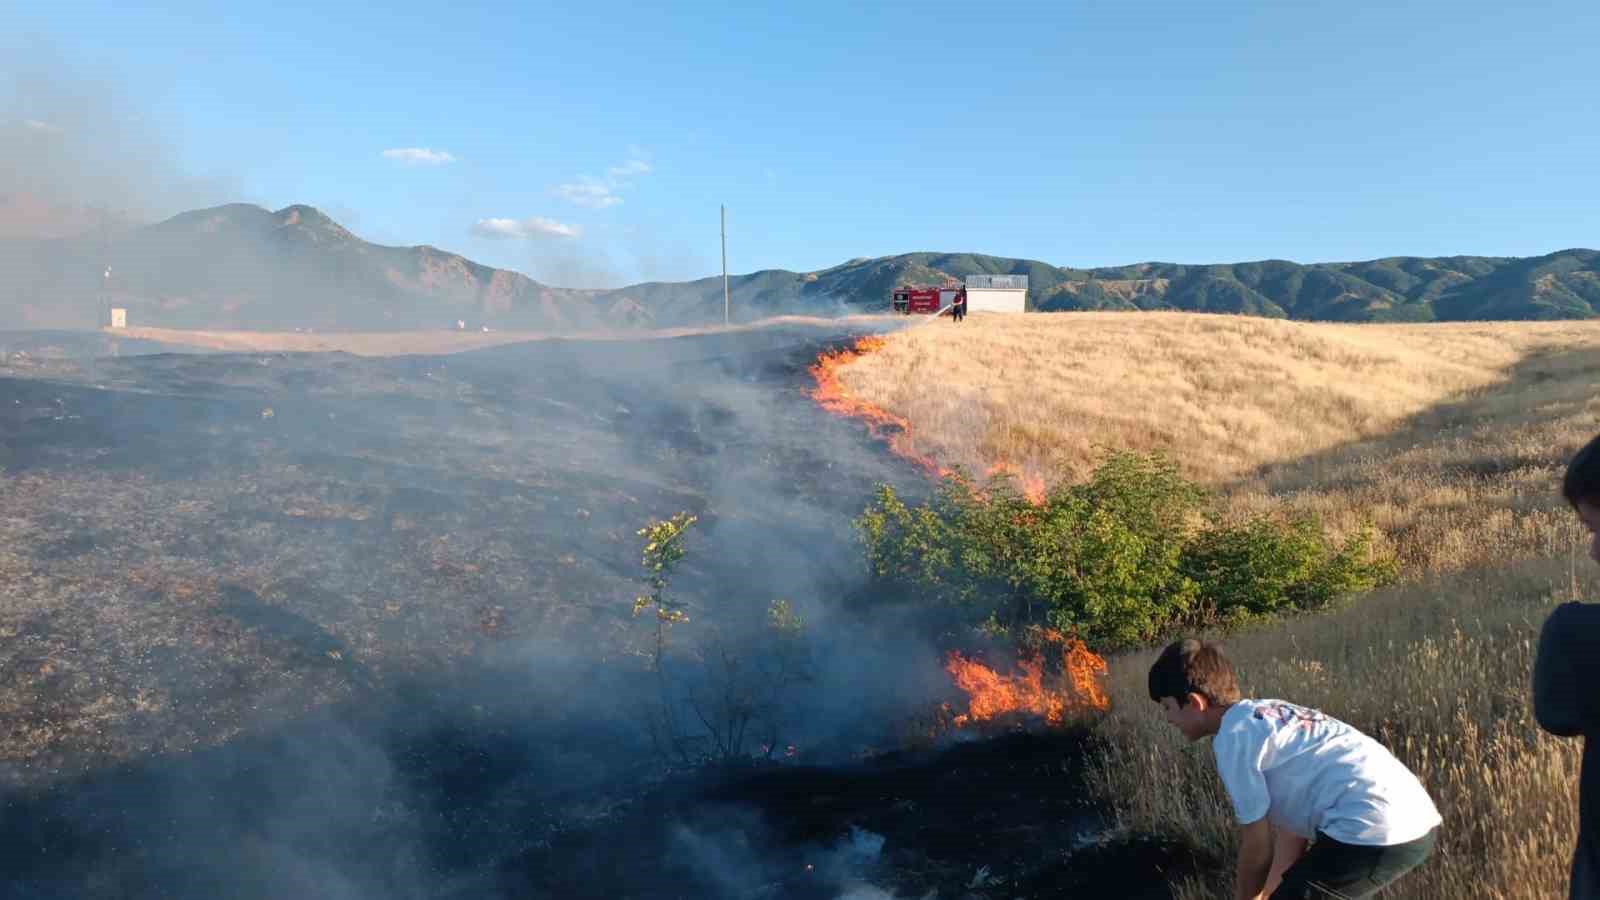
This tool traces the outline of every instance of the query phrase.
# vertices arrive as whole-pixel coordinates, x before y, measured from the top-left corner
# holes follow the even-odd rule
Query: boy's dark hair
[[[1562,493],[1567,502],[1575,508],[1581,501],[1600,506],[1600,435],[1584,446],[1570,461],[1563,480]]]
[[[1189,694],[1198,693],[1215,706],[1229,706],[1241,700],[1235,670],[1219,644],[1192,639],[1171,643],[1151,667],[1148,678],[1150,698],[1157,703],[1165,697],[1173,697],[1182,706],[1187,705]]]

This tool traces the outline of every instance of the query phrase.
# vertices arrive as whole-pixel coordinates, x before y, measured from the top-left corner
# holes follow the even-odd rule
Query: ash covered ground
[[[1074,786],[1083,732],[1014,733],[913,750],[898,749],[895,728],[949,691],[933,633],[914,611],[851,604],[863,578],[850,523],[880,481],[924,491],[920,473],[807,397],[809,363],[855,335],[825,328],[790,327],[647,342],[540,342],[443,357],[363,359],[337,354],[104,354],[104,338],[0,334],[0,834],[4,896],[637,897],[1044,896],[1108,884],[1131,896],[1130,866],[1149,875],[1149,896],[1165,896],[1162,872],[1196,864],[1171,847],[1144,844],[1080,847],[1097,822]],[[697,618],[737,617],[787,598],[807,620],[815,675],[785,717],[785,753],[758,753],[737,767],[670,768],[646,739],[639,712],[651,697],[637,658],[649,631],[630,609],[641,585],[639,527],[682,510],[701,517],[676,584]]]

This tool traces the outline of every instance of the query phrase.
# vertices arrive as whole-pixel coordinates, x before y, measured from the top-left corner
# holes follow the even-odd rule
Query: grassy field
[[[1020,317],[974,316],[961,327],[941,321],[906,330],[842,370],[839,377],[854,395],[909,420],[918,451],[980,472],[1000,461],[1045,478],[1070,478],[1088,471],[1100,447],[1170,451],[1190,475],[1215,486],[1232,510],[1314,511],[1336,530],[1369,519],[1379,527],[1404,566],[1402,582],[1330,614],[1285,622],[1229,637],[1248,693],[1314,704],[1383,739],[1427,782],[1447,820],[1439,855],[1400,890],[1415,898],[1534,898],[1560,895],[1576,824],[1575,793],[1581,746],[1539,733],[1526,700],[1534,638],[1551,603],[1595,594],[1600,582],[1581,549],[1581,530],[1556,493],[1565,460],[1600,428],[1600,323],[1506,323],[1387,326],[1345,326],[1178,314],[1063,314]],[[1232,852],[1233,829],[1207,746],[1185,746],[1144,693],[1149,653],[1112,661],[1113,713],[1103,722],[1095,789],[1129,831],[1176,836],[1224,858]],[[1225,894],[1232,874],[1220,871],[1181,889],[1186,898]]]
[[[296,332],[185,330],[149,327],[103,328],[105,334],[224,352],[344,352],[360,356],[388,356],[456,353],[501,345],[543,340],[636,340],[747,331],[785,325],[826,325],[894,322],[899,318],[885,315],[862,315],[831,319],[803,316],[779,316],[731,326],[689,327],[648,330],[617,330],[590,332],[468,331],[324,332]]]

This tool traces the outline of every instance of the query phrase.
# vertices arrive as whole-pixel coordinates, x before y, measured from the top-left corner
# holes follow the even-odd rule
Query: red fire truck
[[[935,314],[954,303],[959,296],[964,296],[966,292],[965,286],[951,280],[941,287],[922,285],[901,285],[892,290],[892,311],[904,314]]]

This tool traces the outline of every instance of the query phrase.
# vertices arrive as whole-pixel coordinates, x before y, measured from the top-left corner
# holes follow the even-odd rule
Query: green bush
[[[1314,520],[1283,522],[1265,517],[1228,525],[1216,519],[1209,496],[1162,456],[1112,453],[1084,483],[1056,488],[1037,507],[1022,497],[1008,480],[992,481],[981,489],[960,474],[945,480],[929,501],[913,508],[885,485],[857,521],[872,582],[868,595],[904,597],[948,609],[970,622],[1004,633],[1038,624],[1074,632],[1098,648],[1113,649],[1147,643],[1178,626],[1226,623],[1290,610],[1317,609],[1394,577],[1393,561],[1377,557],[1370,529],[1335,547]]]
[[[1314,518],[1283,522],[1260,516],[1237,526],[1216,526],[1199,535],[1185,554],[1184,569],[1206,601],[1206,613],[1223,620],[1240,620],[1283,612],[1323,609],[1345,595],[1368,590],[1393,578],[1398,571],[1392,559],[1376,557],[1370,527],[1354,534],[1340,547],[1333,547]]]

